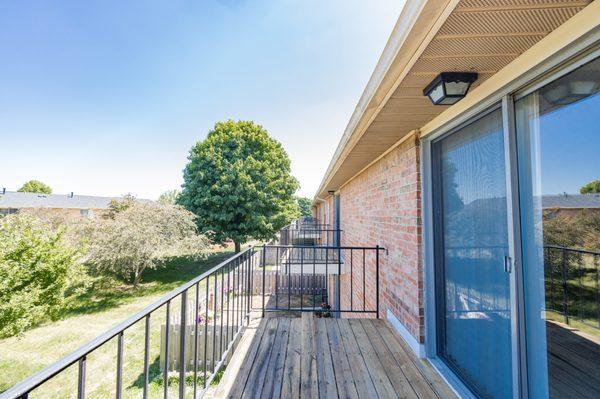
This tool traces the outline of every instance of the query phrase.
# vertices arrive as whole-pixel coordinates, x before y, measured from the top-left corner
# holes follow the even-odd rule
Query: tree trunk
[[[236,241],[234,241],[235,247],[235,253],[239,253],[241,250],[241,243],[240,243]]]

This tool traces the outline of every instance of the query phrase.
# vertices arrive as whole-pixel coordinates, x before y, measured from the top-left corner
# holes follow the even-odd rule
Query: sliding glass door
[[[512,365],[511,316],[509,254],[504,140],[501,108],[498,108],[433,143],[434,197],[434,218],[438,344],[438,354],[455,373],[479,396],[485,398],[507,398],[512,396]]]
[[[600,398],[600,125],[600,59],[596,59],[520,99],[515,103],[521,221],[527,353],[527,366],[530,398]]]
[[[484,398],[598,398],[600,390],[600,59],[588,56],[554,79],[513,97],[505,96],[502,106],[484,112],[476,118],[431,141],[431,200],[435,289],[436,354],[476,396]]]

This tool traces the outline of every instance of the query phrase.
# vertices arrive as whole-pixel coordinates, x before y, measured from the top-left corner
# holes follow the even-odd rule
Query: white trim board
[[[407,344],[415,354],[417,357],[421,359],[426,357],[425,345],[419,343],[415,338],[389,309],[386,309],[386,318]]]

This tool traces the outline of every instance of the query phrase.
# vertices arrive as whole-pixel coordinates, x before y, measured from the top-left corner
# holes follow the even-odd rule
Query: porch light
[[[456,103],[466,95],[470,87],[471,83],[477,79],[478,75],[477,73],[467,72],[442,72],[430,83],[426,87],[423,91],[424,95],[428,96],[431,101],[434,105],[450,105]]]
[[[542,90],[542,96],[552,105],[558,106],[571,104],[594,94],[600,89],[600,71],[582,68],[570,74],[568,79],[562,79],[549,85],[549,86]]]

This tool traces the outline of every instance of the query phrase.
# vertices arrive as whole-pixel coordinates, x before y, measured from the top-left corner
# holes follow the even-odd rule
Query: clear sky
[[[188,151],[197,140],[202,140],[217,119],[251,119],[263,125],[275,138],[281,141],[291,158],[293,173],[301,182],[300,194],[312,197],[401,10],[403,0],[193,1],[39,1],[0,1],[0,186],[15,191],[26,179],[40,179],[50,185],[56,193],[119,195],[129,192],[145,198],[155,198],[165,190],[179,188]]]

